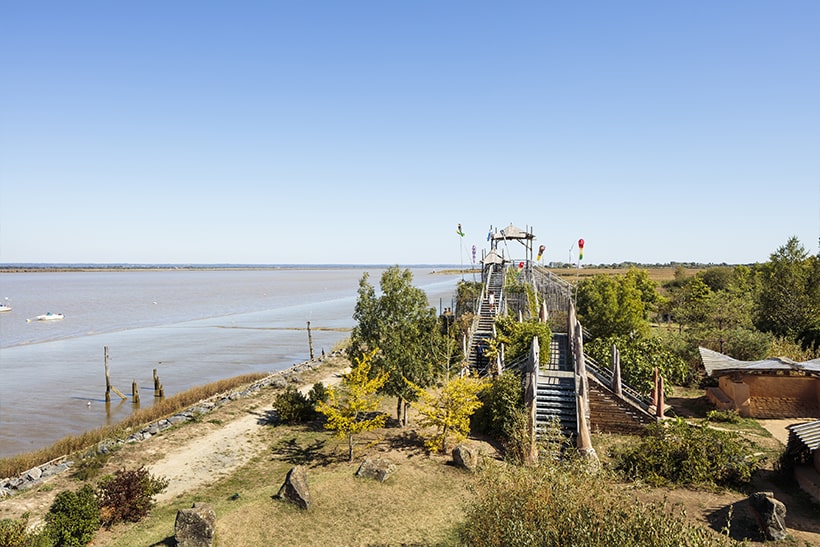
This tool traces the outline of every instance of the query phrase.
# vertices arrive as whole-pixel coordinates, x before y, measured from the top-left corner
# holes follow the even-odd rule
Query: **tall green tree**
[[[397,398],[397,418],[403,426],[407,424],[407,403],[416,399],[416,392],[405,382],[405,378],[417,386],[430,387],[444,367],[440,356],[448,352],[441,351],[444,337],[440,329],[435,309],[429,305],[428,298],[424,291],[412,285],[412,272],[394,265],[383,272],[380,282],[380,296],[368,281],[368,272],[364,273],[360,281],[354,319],[357,323],[352,332],[349,353],[353,359],[360,359],[367,353],[376,348],[380,349],[372,358],[374,371],[387,373],[388,379],[381,391]]]
[[[784,246],[777,249],[770,257],[770,261],[759,268],[757,290],[755,295],[756,307],[755,324],[760,330],[795,340],[820,327],[820,267],[817,256],[810,257],[796,237],[791,237]]]
[[[648,276],[648,272],[632,267],[624,276],[614,276],[599,274],[579,283],[577,295],[577,309],[583,325],[596,337],[602,337],[616,335],[636,335],[642,337],[649,333],[648,315],[658,298],[656,285]]]

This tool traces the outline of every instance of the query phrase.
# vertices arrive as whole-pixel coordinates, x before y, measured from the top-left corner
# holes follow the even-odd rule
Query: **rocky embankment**
[[[235,390],[209,398],[173,415],[145,425],[125,438],[104,440],[87,451],[85,455],[105,454],[125,444],[141,442],[176,426],[199,419],[225,404],[235,400],[250,397],[266,387],[272,387],[276,389],[284,389],[288,384],[300,384],[302,374],[315,370],[322,366],[327,358],[323,357],[295,365],[285,370],[276,372],[240,390]],[[76,455],[66,455],[28,470],[17,476],[0,479],[0,499],[4,498],[36,486],[50,478],[66,471],[74,465]],[[338,357],[343,353],[339,351],[328,354],[328,357]]]

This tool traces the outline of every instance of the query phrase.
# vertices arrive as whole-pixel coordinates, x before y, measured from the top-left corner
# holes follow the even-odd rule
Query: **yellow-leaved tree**
[[[423,427],[433,426],[437,429],[434,434],[426,436],[424,443],[426,448],[432,452],[446,452],[448,440],[452,439],[455,444],[466,438],[469,433],[471,415],[483,405],[478,396],[487,385],[471,375],[448,380],[440,387],[426,390],[414,384],[408,380],[404,380],[418,396],[418,401],[410,404],[421,414],[420,423]]]
[[[384,427],[388,415],[382,413],[370,418],[365,417],[377,409],[382,399],[375,394],[388,381],[388,374],[384,372],[377,374],[371,379],[370,375],[372,358],[377,350],[374,350],[357,359],[355,365],[349,373],[344,376],[340,389],[328,388],[327,392],[328,396],[327,401],[317,403],[316,410],[327,417],[324,428],[335,431],[340,438],[347,438],[349,451],[348,453],[349,461],[353,460],[353,436],[359,433]]]

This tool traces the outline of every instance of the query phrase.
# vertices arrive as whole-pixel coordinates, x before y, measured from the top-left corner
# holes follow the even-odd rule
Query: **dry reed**
[[[199,402],[220,394],[251,384],[267,376],[263,373],[251,373],[210,383],[206,385],[194,387],[158,402],[148,408],[137,410],[124,420],[116,424],[101,427],[76,435],[67,436],[42,449],[6,458],[0,459],[0,477],[13,477],[31,469],[79,451],[85,450],[106,439],[119,438],[127,434],[130,430],[169,416]]]

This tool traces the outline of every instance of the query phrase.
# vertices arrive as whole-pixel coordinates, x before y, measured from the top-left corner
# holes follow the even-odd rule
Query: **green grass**
[[[120,530],[117,538],[105,544],[120,546],[171,545],[176,511],[190,507],[195,501],[205,501],[213,505],[217,518],[216,546],[301,545],[398,545],[402,544],[455,545],[455,529],[463,514],[462,504],[473,476],[445,463],[447,458],[430,458],[414,445],[404,446],[399,453],[391,451],[389,456],[398,466],[396,474],[383,483],[354,476],[366,448],[374,457],[402,443],[401,430],[383,431],[358,442],[356,463],[347,464],[345,442],[320,429],[307,426],[279,426],[269,428],[266,434],[270,449],[227,478],[200,490],[180,497],[157,509],[147,518],[131,528]],[[286,502],[274,499],[288,471],[296,462],[307,466],[310,491],[313,502],[311,511],[305,512]]]

